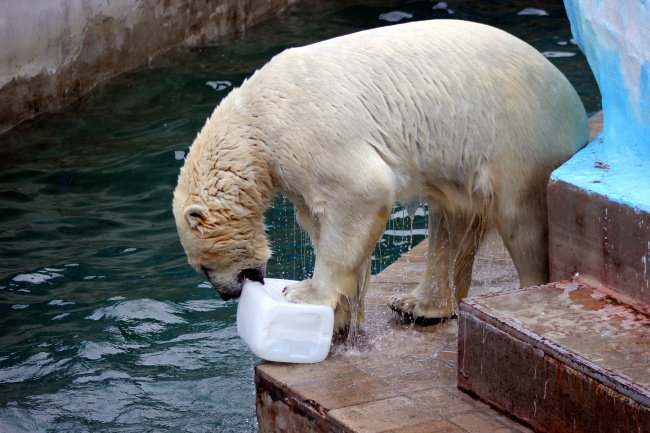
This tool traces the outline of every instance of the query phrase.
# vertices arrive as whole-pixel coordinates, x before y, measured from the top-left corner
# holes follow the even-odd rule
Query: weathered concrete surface
[[[570,278],[577,273],[591,280],[591,285],[602,285],[622,293],[630,297],[629,304],[638,301],[650,305],[650,212],[637,208],[556,178],[551,178],[548,189],[550,280],[557,281]],[[590,119],[591,133],[592,138],[602,131],[603,121],[602,112]],[[611,166],[603,161],[595,161],[595,169],[601,171],[605,177]],[[592,182],[601,182],[600,178],[594,178]]]
[[[650,213],[610,200],[605,196],[587,192],[580,188],[559,180],[550,182],[548,192],[549,214],[550,273],[552,282],[568,278],[577,273],[590,277],[597,283],[612,288],[640,301],[650,304]],[[602,170],[608,170],[605,163]]]
[[[460,433],[465,432],[531,432],[526,428],[457,389],[457,319],[426,327],[394,321],[387,302],[391,295],[413,290],[424,272],[426,248],[426,241],[372,279],[366,299],[366,320],[356,346],[336,344],[325,361],[315,364],[288,364],[263,362],[256,367],[255,380],[257,393],[256,402],[260,433],[373,432],[425,433],[440,432]],[[499,239],[493,237],[479,252],[474,269],[471,293],[476,296],[518,286],[516,271]]]
[[[502,410],[515,416],[542,432],[574,432],[595,433],[618,432],[650,432],[650,315],[621,302],[610,294],[602,293],[577,279],[468,300],[462,302],[459,322],[459,386]]]
[[[122,1],[40,0],[36,3],[22,0],[0,1],[0,128],[1,132],[28,118],[69,104],[104,79],[142,64],[164,51],[180,44],[197,45],[228,35],[245,32],[246,28],[267,19],[272,18],[296,0],[213,0],[126,0]]]

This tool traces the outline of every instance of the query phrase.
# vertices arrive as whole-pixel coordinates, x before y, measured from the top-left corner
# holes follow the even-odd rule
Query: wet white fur
[[[516,265],[522,287],[548,281],[546,187],[550,172],[586,143],[588,136],[587,118],[580,100],[566,78],[533,48],[511,35],[487,26],[454,20],[437,20],[384,27],[289,50],[278,55],[223,100],[196,139],[182,169],[174,199],[174,215],[191,264],[213,269],[215,280],[231,281],[236,271],[268,260],[262,213],[270,197],[280,191],[294,203],[300,224],[307,230],[314,245],[316,260],[313,278],[289,287],[285,296],[296,301],[328,305],[337,310],[338,327],[344,327],[350,319],[350,310],[361,301],[369,270],[367,265],[396,200],[427,199],[431,211],[427,274],[414,292],[391,299],[392,308],[418,317],[449,317],[469,288],[474,253],[488,227],[497,228]],[[188,206],[202,209],[206,218],[188,217]],[[218,232],[219,242],[210,237]],[[233,254],[232,242],[239,246]]]

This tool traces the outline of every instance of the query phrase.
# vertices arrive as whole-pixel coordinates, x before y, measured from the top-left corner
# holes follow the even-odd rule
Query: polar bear
[[[549,281],[547,233],[546,186],[550,173],[588,142],[587,115],[577,94],[563,74],[530,45],[500,30],[484,25],[456,20],[434,20],[397,25],[361,32],[286,51],[278,55],[222,100],[191,146],[174,193],[173,209],[180,239],[193,269],[203,273],[224,299],[240,296],[244,279],[262,281],[270,254],[262,213],[279,191],[294,203],[299,224],[309,233],[316,254],[313,277],[285,288],[285,297],[296,302],[322,304],[334,308],[339,331],[349,325],[350,315],[362,301],[369,278],[371,253],[384,231],[394,203],[419,198],[429,202],[429,242],[426,271],[415,291],[391,298],[390,307],[409,317],[434,319],[454,316],[459,300],[468,294],[475,252],[489,227],[498,230],[515,264],[522,287]]]

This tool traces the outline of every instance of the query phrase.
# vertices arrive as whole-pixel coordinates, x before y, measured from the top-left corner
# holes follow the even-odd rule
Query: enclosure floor
[[[424,270],[426,240],[372,279],[366,298],[366,319],[357,343],[335,344],[324,362],[313,364],[289,364],[262,362],[256,368],[257,407],[260,432],[316,432],[320,431],[372,433],[387,432],[412,433],[447,432],[528,432],[532,431],[457,389],[458,323],[456,319],[428,326],[399,323],[386,305],[390,296],[397,293],[407,293],[416,286]],[[517,273],[499,237],[493,236],[486,241],[476,260],[470,296],[484,295],[518,287]]]

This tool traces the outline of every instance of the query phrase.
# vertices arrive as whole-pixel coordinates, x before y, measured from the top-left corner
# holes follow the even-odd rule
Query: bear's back
[[[277,56],[242,86],[242,105],[253,111],[252,115],[277,121],[266,122],[270,141],[280,146],[300,146],[315,142],[344,157],[349,147],[371,145],[389,164],[418,165],[422,170],[456,177],[451,181],[464,183],[486,160],[524,168],[539,169],[540,164],[558,165],[586,143],[587,123],[583,106],[575,91],[563,74],[530,45],[500,30],[480,24],[454,20],[433,20],[379,28],[340,37],[299,48],[290,49]]]

